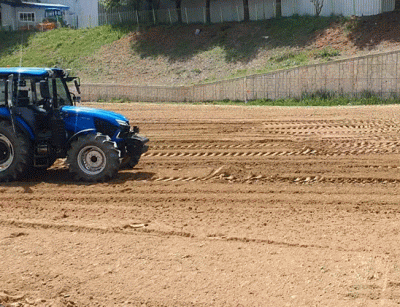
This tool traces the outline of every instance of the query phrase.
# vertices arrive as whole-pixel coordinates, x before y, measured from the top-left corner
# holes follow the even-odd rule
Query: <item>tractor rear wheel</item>
[[[0,181],[3,182],[11,181],[19,179],[24,176],[32,164],[32,156],[31,143],[27,137],[21,133],[18,135],[15,134],[10,123],[6,122],[0,122]]]
[[[79,137],[76,141],[72,142],[71,147],[67,154],[67,164],[69,164],[69,169],[76,179],[89,182],[106,181],[116,176],[120,166],[120,152],[115,142],[111,141],[110,137],[102,134],[90,134]]]

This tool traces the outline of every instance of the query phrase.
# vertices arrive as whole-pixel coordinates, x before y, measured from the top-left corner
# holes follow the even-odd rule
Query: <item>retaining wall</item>
[[[108,100],[118,98],[128,99],[132,101],[163,102],[193,102],[229,100],[239,100],[244,101],[256,99],[273,99],[295,97],[299,97],[304,93],[312,93],[318,91],[327,91],[339,93],[356,95],[363,92],[372,92],[383,97],[399,94],[400,84],[399,75],[399,58],[400,50],[391,52],[333,61],[326,63],[300,67],[263,74],[199,85],[173,87],[103,84],[82,84],[82,101]]]

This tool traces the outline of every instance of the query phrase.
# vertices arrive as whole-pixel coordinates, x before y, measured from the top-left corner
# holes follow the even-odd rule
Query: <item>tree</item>
[[[324,0],[310,0],[313,5],[314,5],[315,9],[315,15],[318,17],[320,14],[322,10],[324,4]]]
[[[210,8],[210,4],[211,0],[206,0],[206,23],[211,23],[211,17]]]
[[[134,7],[136,9],[138,8],[141,2],[140,0],[102,0],[101,2],[107,9],[124,6]]]
[[[248,21],[250,20],[249,5],[248,0],[243,0],[244,16],[244,21]]]
[[[102,4],[108,9],[110,8],[119,7],[123,6],[130,7],[136,10],[143,10],[158,9],[160,1],[161,0],[102,0]]]
[[[181,4],[182,0],[175,0],[175,5],[177,14],[178,22],[178,23],[182,23],[182,17]]]
[[[395,0],[395,9],[393,10],[398,11],[400,10],[400,1],[399,0]]]

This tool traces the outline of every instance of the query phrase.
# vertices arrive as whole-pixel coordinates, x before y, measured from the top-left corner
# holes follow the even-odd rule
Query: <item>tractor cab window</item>
[[[54,85],[55,84],[57,96],[57,100],[58,106],[72,105],[71,97],[70,96],[69,91],[64,81],[60,78],[56,78],[55,80],[54,78],[54,83],[53,82],[49,82],[49,87],[51,95],[53,95],[54,91],[53,83]]]
[[[34,100],[34,96],[33,92],[32,83],[30,79],[20,79],[15,82],[15,84],[16,103],[17,106],[27,106],[31,104]]]
[[[0,79],[0,107],[5,106],[6,102],[6,81],[4,79]]]

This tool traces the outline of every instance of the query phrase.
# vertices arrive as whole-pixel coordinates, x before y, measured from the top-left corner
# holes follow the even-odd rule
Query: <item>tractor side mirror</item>
[[[77,91],[80,95],[81,94],[80,85],[80,80],[78,79],[74,79],[74,83]]]

